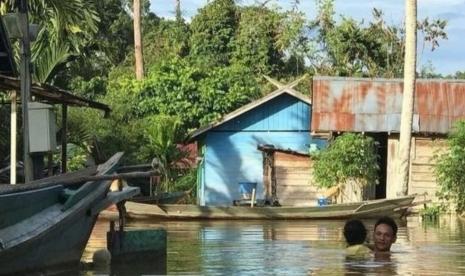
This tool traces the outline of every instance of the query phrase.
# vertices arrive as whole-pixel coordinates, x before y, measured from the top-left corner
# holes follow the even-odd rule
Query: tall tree
[[[193,61],[208,68],[209,67],[229,65],[237,23],[236,12],[236,6],[234,0],[214,0],[199,10],[199,13],[192,19],[191,28],[192,33],[190,41],[191,45],[191,49],[190,54]]]
[[[134,31],[134,39],[135,59],[135,63],[136,79],[138,80],[142,80],[144,72],[143,65],[142,43],[141,32],[141,1],[139,0],[134,0],[133,3],[133,9]]]
[[[411,139],[413,115],[416,72],[416,54],[417,34],[416,36],[417,24],[416,18],[417,16],[417,0],[405,0],[406,22],[406,32],[404,76],[404,83],[402,107],[400,132],[399,151],[399,177],[401,188],[400,195],[405,195],[408,193],[409,171]]]
[[[175,0],[175,11],[176,19],[177,21],[181,21],[182,19],[181,7],[180,0]]]

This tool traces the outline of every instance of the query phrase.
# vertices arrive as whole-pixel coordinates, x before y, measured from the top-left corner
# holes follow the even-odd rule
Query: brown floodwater
[[[346,260],[342,230],[345,221],[302,220],[298,221],[269,221],[265,220],[245,221],[187,221],[169,222],[147,221],[129,221],[127,229],[153,229],[163,227],[168,233],[167,259],[148,267],[136,262],[124,267],[113,267],[105,273],[115,275],[145,275],[149,274],[192,275],[447,275],[465,275],[465,221],[453,216],[445,216],[435,221],[422,221],[417,217],[411,217],[404,221],[399,221],[398,241],[392,246],[392,254],[382,259],[369,258],[360,260]],[[96,225],[83,256],[83,261],[91,262],[93,251],[107,247],[105,234],[109,227],[109,221],[101,218]],[[102,271],[83,269],[80,275],[101,275]],[[375,221],[367,220],[365,222],[371,233]]]

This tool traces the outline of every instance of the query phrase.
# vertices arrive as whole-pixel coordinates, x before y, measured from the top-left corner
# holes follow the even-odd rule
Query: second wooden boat
[[[371,218],[386,215],[392,216],[404,214],[407,209],[412,205],[415,195],[402,197],[393,199],[384,199],[367,201],[355,203],[337,204],[324,206],[306,207],[260,207],[226,206],[222,207],[216,206],[180,205],[153,205],[130,202],[126,202],[126,209],[129,217],[134,218],[154,218],[170,220],[195,219],[336,219],[359,218]]]

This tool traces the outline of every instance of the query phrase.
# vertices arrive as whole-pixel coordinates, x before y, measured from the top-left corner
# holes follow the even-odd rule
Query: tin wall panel
[[[402,106],[403,82],[399,79],[371,79],[327,77],[315,77],[313,84],[313,102],[312,131],[345,131],[368,132],[398,132],[400,128],[400,117]],[[414,116],[412,126],[413,132],[430,133],[447,133],[455,121],[465,118],[465,82],[457,80],[417,80],[414,107]]]

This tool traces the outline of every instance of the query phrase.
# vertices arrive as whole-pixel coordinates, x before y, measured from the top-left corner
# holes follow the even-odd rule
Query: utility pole
[[[28,106],[30,99],[31,79],[30,62],[31,58],[30,51],[29,25],[28,20],[28,0],[19,0],[19,17],[22,35],[20,42],[20,53],[21,57],[20,72],[21,94],[23,134],[23,156],[24,176],[24,180],[26,183],[32,180],[32,163],[29,151],[29,129]]]
[[[404,70],[404,77],[401,120],[399,144],[399,181],[401,185],[401,189],[397,195],[407,195],[408,193],[409,174],[410,158],[412,126],[414,106],[414,97],[416,77],[416,55],[417,33],[417,0],[405,0],[406,28]]]

